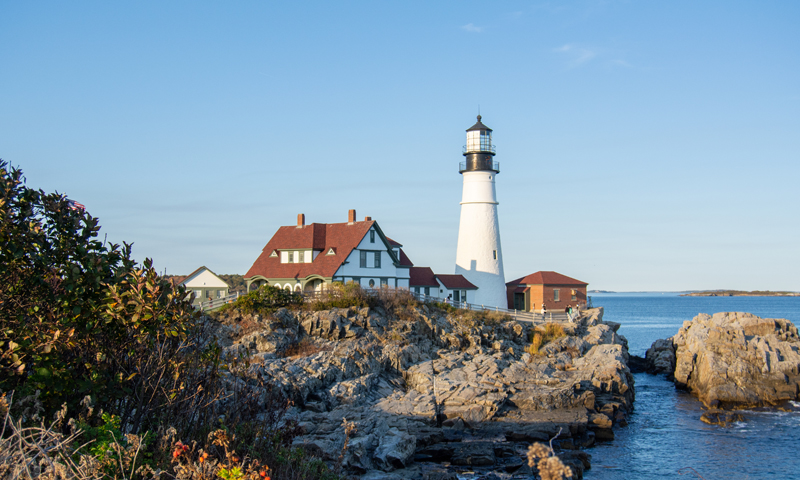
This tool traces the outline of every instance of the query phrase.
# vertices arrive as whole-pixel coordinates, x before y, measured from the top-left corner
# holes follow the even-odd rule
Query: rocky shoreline
[[[268,317],[250,316],[246,318],[233,312],[220,318],[215,330],[229,353],[248,351],[253,361],[250,367],[253,380],[274,386],[295,403],[289,414],[298,421],[302,434],[293,441],[333,464],[339,463],[352,477],[372,480],[409,478],[454,479],[457,471],[481,472],[488,478],[524,477],[537,473],[525,462],[525,452],[532,441],[552,442],[557,454],[579,479],[590,464],[590,455],[583,450],[599,440],[613,440],[615,426],[624,426],[634,400],[633,378],[628,367],[627,341],[616,333],[620,325],[602,321],[603,308],[587,310],[574,323],[562,324],[565,335],[546,344],[533,354],[526,352],[535,326],[492,314],[475,318],[474,312],[444,311],[422,304],[399,316],[390,316],[382,308],[338,309],[317,312],[280,310]],[[305,351],[288,357],[285,351]],[[252,326],[243,332],[242,325]]]

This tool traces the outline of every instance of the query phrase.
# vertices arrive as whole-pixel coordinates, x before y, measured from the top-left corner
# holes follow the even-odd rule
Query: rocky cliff
[[[623,425],[634,401],[633,378],[627,366],[627,341],[616,333],[619,325],[602,321],[602,309],[587,310],[575,323],[563,325],[565,335],[544,345],[534,354],[525,352],[534,326],[496,315],[482,316],[443,311],[423,304],[397,319],[379,308],[339,309],[318,312],[281,310],[269,317],[237,318],[235,312],[222,319],[217,333],[227,341],[229,351],[248,350],[256,360],[251,367],[254,379],[277,386],[295,405],[292,412],[304,433],[294,441],[365,479],[418,478],[455,478],[452,468],[444,469],[443,464],[464,468],[533,474],[524,459],[529,442],[554,440],[559,455],[579,477],[589,465],[589,455],[580,450],[601,439],[613,439],[613,425]],[[238,330],[244,322],[258,327],[244,335]],[[343,452],[347,430],[347,448]]]
[[[685,321],[678,334],[669,339],[656,341],[647,352],[647,361],[653,371],[665,373],[673,378],[678,387],[687,388],[709,407],[749,407],[777,405],[785,401],[797,399],[800,388],[800,340],[797,329],[792,323],[784,319],[764,319],[751,314],[735,313],[700,314],[691,321]]]

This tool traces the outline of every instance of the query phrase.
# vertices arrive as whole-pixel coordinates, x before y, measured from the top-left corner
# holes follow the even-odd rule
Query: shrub
[[[236,310],[243,314],[269,314],[281,308],[290,307],[296,307],[303,304],[303,299],[302,295],[284,290],[278,287],[267,285],[262,285],[261,287],[245,295],[240,297],[235,301],[220,308],[215,312],[222,313],[229,311]]]
[[[180,342],[195,320],[183,289],[174,290],[169,282],[159,278],[149,259],[140,267],[130,258],[130,245],[107,244],[96,239],[100,227],[96,219],[84,211],[71,209],[66,198],[59,194],[48,194],[25,187],[21,171],[0,162],[0,391],[16,390],[24,396],[38,390],[46,414],[52,414],[66,401],[73,409],[86,394],[107,406],[131,394],[126,386],[134,370],[123,371],[122,365],[132,357],[152,349],[158,341],[173,346]]]
[[[561,325],[554,323],[547,323],[542,327],[537,327],[530,332],[530,344],[525,347],[525,351],[533,355],[538,354],[541,347],[556,339],[565,336],[565,333]]]
[[[27,189],[21,172],[0,161],[0,391],[15,391],[18,396],[16,421],[2,396],[0,412],[5,418],[0,437],[0,472],[5,465],[34,465],[43,468],[62,468],[65,478],[140,478],[148,472],[134,474],[137,458],[146,460],[156,469],[171,470],[176,438],[193,445],[204,444],[209,433],[222,429],[229,433],[229,448],[247,455],[248,463],[237,466],[224,464],[229,478],[252,473],[251,464],[270,464],[279,473],[276,478],[327,478],[330,471],[290,444],[298,432],[295,422],[283,418],[291,403],[252,373],[248,356],[226,357],[207,332],[208,327],[192,308],[185,291],[157,275],[149,258],[140,266],[130,258],[130,245],[119,246],[98,241],[99,222],[86,212],[71,209],[65,196]],[[270,307],[300,304],[297,296],[265,290],[255,297]],[[78,412],[91,403],[93,407],[76,422],[82,430],[65,437],[67,412]],[[40,421],[58,414],[59,420],[48,428]]]
[[[377,296],[372,295],[362,288],[359,284],[351,282],[346,284],[338,282],[334,282],[329,288],[320,292],[320,294],[307,304],[310,309],[316,311],[328,310],[332,308],[344,308],[355,307],[360,308],[377,306],[379,303]]]
[[[327,351],[331,350],[331,347],[322,347],[314,343],[310,337],[304,337],[303,339],[287,346],[284,350],[277,352],[279,357],[289,358],[290,357],[305,357],[310,356],[322,351]]]

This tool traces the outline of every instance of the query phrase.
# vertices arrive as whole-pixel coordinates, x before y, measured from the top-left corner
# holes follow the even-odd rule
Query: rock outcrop
[[[700,314],[691,321],[686,321],[677,334],[669,339],[656,341],[647,352],[648,363],[652,370],[666,374],[674,378],[676,386],[688,389],[709,407],[716,408],[770,406],[797,399],[800,391],[800,340],[797,329],[792,323],[784,319],[764,319],[751,314],[735,313]]]
[[[441,463],[507,473],[534,473],[524,460],[527,447],[534,441],[553,441],[563,462],[572,467],[578,478],[589,465],[589,455],[579,450],[599,440],[614,439],[613,426],[623,425],[634,400],[633,377],[627,367],[627,341],[616,333],[620,325],[602,322],[602,309],[587,310],[575,323],[563,325],[566,335],[547,343],[535,354],[525,352],[534,325],[497,316],[482,320],[467,312],[447,313],[422,304],[399,320],[380,309],[335,309],[319,312],[281,310],[261,322],[258,331],[235,335],[227,348],[230,353],[246,350],[255,361],[250,367],[254,380],[275,386],[296,405],[291,412],[303,433],[294,442],[364,478],[453,478],[441,470]],[[225,324],[237,325],[241,319],[222,319]],[[343,453],[347,425],[351,424],[346,449]]]

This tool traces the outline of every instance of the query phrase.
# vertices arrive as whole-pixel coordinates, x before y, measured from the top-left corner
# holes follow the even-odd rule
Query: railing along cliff
[[[231,303],[237,299],[244,294],[238,292],[228,296],[220,298],[210,300],[200,303],[198,308],[202,311],[212,310],[220,307],[226,304]]]

